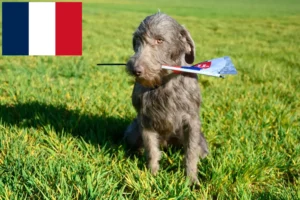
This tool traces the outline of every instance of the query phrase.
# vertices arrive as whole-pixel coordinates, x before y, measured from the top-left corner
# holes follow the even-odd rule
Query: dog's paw
[[[200,187],[200,183],[197,177],[188,177],[190,187],[192,188],[190,189],[199,189]]]
[[[159,166],[157,163],[150,163],[148,166],[149,169],[152,175],[156,176],[158,174]]]

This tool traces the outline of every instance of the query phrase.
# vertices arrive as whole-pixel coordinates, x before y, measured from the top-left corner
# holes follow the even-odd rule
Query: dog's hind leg
[[[142,140],[141,131],[139,125],[138,118],[135,118],[132,122],[127,128],[124,134],[124,138],[127,144],[132,148],[138,148],[142,146]]]

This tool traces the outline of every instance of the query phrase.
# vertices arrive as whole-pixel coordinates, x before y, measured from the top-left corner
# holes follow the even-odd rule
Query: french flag
[[[82,2],[2,2],[2,55],[11,55],[15,56],[20,55],[39,55],[56,56],[78,56],[82,55]]]

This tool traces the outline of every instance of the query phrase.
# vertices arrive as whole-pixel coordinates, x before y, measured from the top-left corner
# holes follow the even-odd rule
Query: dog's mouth
[[[152,78],[136,77],[136,82],[140,83],[142,86],[150,88],[154,88],[159,87],[162,83],[161,78],[158,76]]]
[[[136,82],[140,83],[142,86],[150,88],[156,88],[162,85],[169,80],[169,75],[174,73],[170,73],[170,71],[162,69],[161,70],[155,73],[148,73],[141,76],[136,76]]]
[[[135,81],[145,87],[150,88],[156,88],[160,86],[165,83],[168,78],[168,74],[172,74],[172,71],[164,69],[161,68],[161,63],[143,63],[142,66],[135,66],[135,63],[131,60],[129,60],[126,66],[126,70],[128,74],[134,77],[135,77]]]

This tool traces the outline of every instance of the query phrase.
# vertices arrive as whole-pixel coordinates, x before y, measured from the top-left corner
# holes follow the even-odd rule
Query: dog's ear
[[[181,32],[181,37],[184,43],[185,47],[185,60],[188,64],[192,64],[194,62],[195,56],[195,47],[193,39],[191,37],[189,32],[183,27],[182,31]]]

